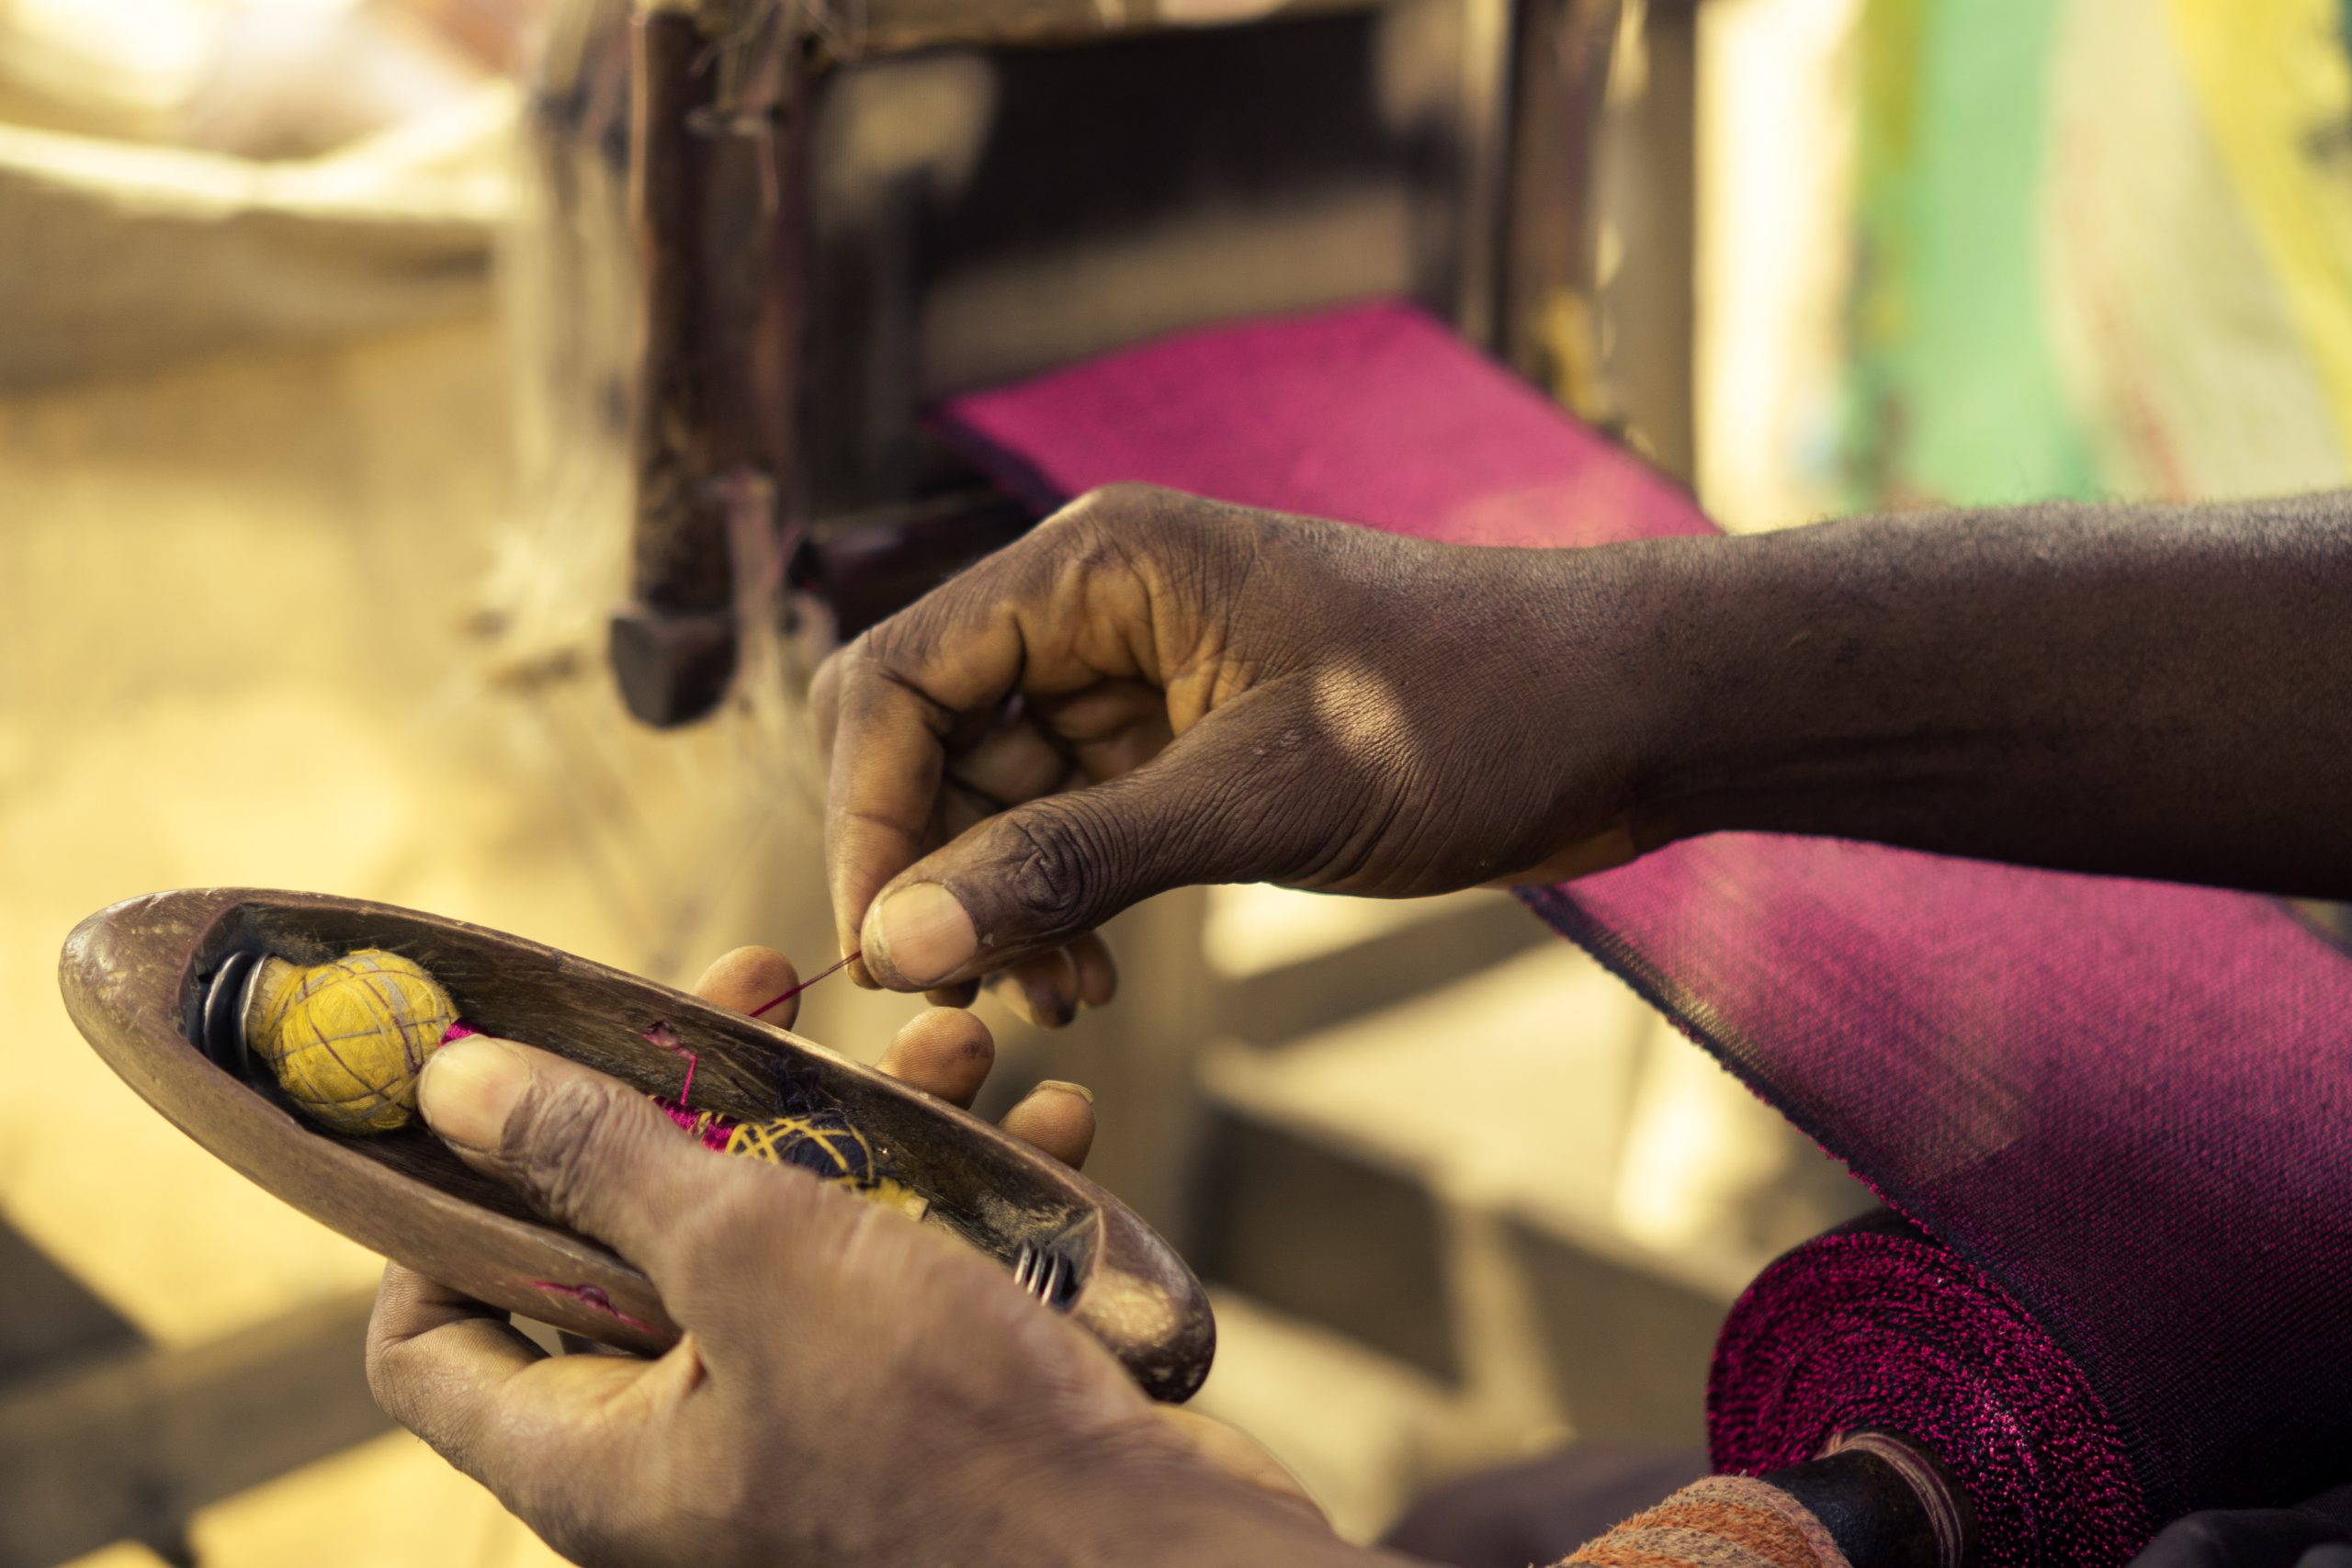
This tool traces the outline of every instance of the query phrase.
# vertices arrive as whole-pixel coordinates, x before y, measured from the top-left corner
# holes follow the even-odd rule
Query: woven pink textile
[[[1710,1421],[1718,1464],[1750,1471],[1801,1460],[1857,1415],[1930,1432],[1978,1500],[1993,1563],[2120,1562],[2159,1522],[2199,1507],[2290,1502],[2352,1474],[2352,963],[2270,900],[2210,890],[2028,871],[1828,840],[1722,834],[1528,898],[1547,921],[1592,951],[1870,1184],[1918,1230],[1824,1238],[1775,1265],[1732,1314],[1715,1371]],[[1042,506],[1111,481],[1136,480],[1459,542],[1576,545],[1710,530],[1688,497],[1408,307],[1380,304],[1193,333],[948,405],[939,429],[1003,482]]]
[[[1410,307],[1384,303],[1173,338],[1022,386],[959,400],[946,409],[939,428],[1011,491],[1044,512],[1086,490],[1112,482],[1152,482],[1243,504],[1357,522],[1393,532],[1462,543],[1536,546],[1713,532],[1686,493],[1473,353]]]

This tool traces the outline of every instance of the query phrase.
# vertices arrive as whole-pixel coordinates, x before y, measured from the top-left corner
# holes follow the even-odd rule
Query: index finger
[[[936,812],[949,740],[965,720],[992,712],[1014,694],[1062,697],[1107,679],[1145,680],[1157,686],[1165,657],[1152,578],[1121,518],[1134,512],[1132,494],[1114,487],[1093,492],[867,632],[834,656],[820,682],[819,728],[830,739],[827,838],[829,880],[843,953],[855,951],[868,908],[884,886],[923,856]]]
[[[843,661],[835,721],[836,739],[828,771],[825,835],[828,883],[842,953],[856,952],[865,911],[883,885],[922,854],[944,767],[944,739],[952,715],[926,695],[873,667],[874,657],[862,639],[834,657]]]
[[[854,952],[867,907],[885,884],[924,854],[944,775],[947,741],[964,717],[995,709],[1034,671],[1025,620],[1052,591],[1046,554],[1054,547],[1034,532],[861,636],[828,660],[811,694],[828,763],[826,836],[829,885],[843,953]]]

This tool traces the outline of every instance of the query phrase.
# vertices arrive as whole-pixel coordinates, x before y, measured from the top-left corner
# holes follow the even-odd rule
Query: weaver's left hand
[[[1002,1269],[948,1236],[820,1186],[804,1171],[716,1156],[683,1135],[644,1095],[577,1064],[509,1042],[476,1037],[436,1052],[420,1086],[425,1121],[469,1163],[511,1182],[541,1213],[612,1245],[650,1275],[685,1337],[663,1357],[548,1356],[494,1311],[396,1266],[388,1269],[368,1339],[370,1383],[387,1410],[492,1491],[560,1551],[584,1564],[817,1564],[836,1568],[1103,1562],[1365,1563],[1371,1557],[1340,1542],[1264,1454],[1230,1431],[1153,1407],[1102,1347],[1020,1291]],[[941,1050],[948,1028],[936,1022],[895,1043],[902,1068],[939,1080],[970,1052]],[[1068,1143],[1080,1095],[1032,1107],[1040,1144]],[[705,992],[727,1000],[725,964],[708,976]],[[771,976],[735,974],[757,991]]]

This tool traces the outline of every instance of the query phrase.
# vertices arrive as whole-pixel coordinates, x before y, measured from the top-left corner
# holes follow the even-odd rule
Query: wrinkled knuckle
[[[870,715],[878,671],[870,638],[875,628],[870,628],[828,655],[811,683],[811,702],[821,718],[830,716],[832,726],[854,728]]]
[[[1138,502],[1119,498],[1114,492],[1136,487],[1114,486],[1087,493],[1033,531],[1025,544],[1027,570],[1047,576],[1091,570],[1120,553],[1124,541],[1134,538],[1138,529]]]
[[[882,676],[897,666],[910,650],[915,621],[914,606],[896,613],[862,632],[843,651],[849,656],[848,668],[854,674],[867,678]]]
[[[843,685],[843,705],[854,715],[865,716],[909,693],[930,704],[923,672],[945,648],[968,628],[969,601],[940,590],[862,633],[855,645],[856,660]]]
[[[1065,796],[1035,803],[1030,809],[1001,820],[1007,839],[1003,858],[1003,890],[1035,941],[1058,940],[1088,930],[1095,923],[1089,917],[1103,889],[1121,881],[1125,869],[1117,841],[1102,815],[1079,798]]]
[[[838,702],[854,713],[857,711],[876,682],[887,678],[895,654],[906,639],[899,623],[904,611],[866,629],[828,658],[828,665],[836,671],[833,682]]]
[[[1092,571],[1134,571],[1177,551],[1198,534],[1203,513],[1218,509],[1182,492],[1137,483],[1118,483],[1091,491],[1055,518],[1049,545],[1059,561]]]
[[[620,1106],[616,1086],[590,1079],[569,1078],[554,1083],[536,1082],[509,1114],[501,1154],[516,1177],[551,1213],[567,1223],[575,1223],[594,1181],[612,1179],[626,1152],[626,1128],[614,1114]]]
[[[1054,521],[1059,524],[1088,522],[1123,522],[1157,513],[1163,509],[1171,492],[1163,488],[1136,481],[1120,481],[1091,488],[1057,513]]]

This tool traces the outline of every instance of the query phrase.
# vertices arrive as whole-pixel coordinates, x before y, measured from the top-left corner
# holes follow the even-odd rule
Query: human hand
[[[820,1186],[803,1171],[715,1156],[678,1132],[643,1095],[576,1064],[509,1042],[475,1038],[435,1052],[419,1089],[424,1117],[469,1163],[512,1183],[542,1213],[611,1244],[650,1273],[685,1334],[663,1357],[548,1356],[493,1311],[396,1266],[388,1269],[368,1339],[368,1374],[380,1403],[568,1555],[583,1563],[879,1564],[1189,1561],[1362,1561],[1339,1544],[1273,1462],[1236,1433],[1151,1405],[1104,1349],[958,1241]],[[900,1069],[968,1099],[993,1049],[970,1016],[943,1010],[920,1016],[891,1045]],[[708,1000],[745,1007],[791,981],[782,956],[747,948],[715,964],[699,988]],[[1039,1146],[1081,1156],[1092,1119],[1082,1095],[1049,1092],[1023,1102]]]
[[[1178,885],[1254,881],[1378,897],[1410,897],[1498,882],[1555,880],[1633,858],[1631,812],[1658,704],[1625,679],[1636,626],[1612,550],[1548,551],[1450,547],[1129,486],[1095,492],[835,653],[811,694],[830,761],[827,856],[843,951],[862,948],[865,978],[899,989],[948,987],[1002,972],[1044,1021],[1065,1021],[1079,1000],[1095,1001],[1093,929],[1125,906]]]

